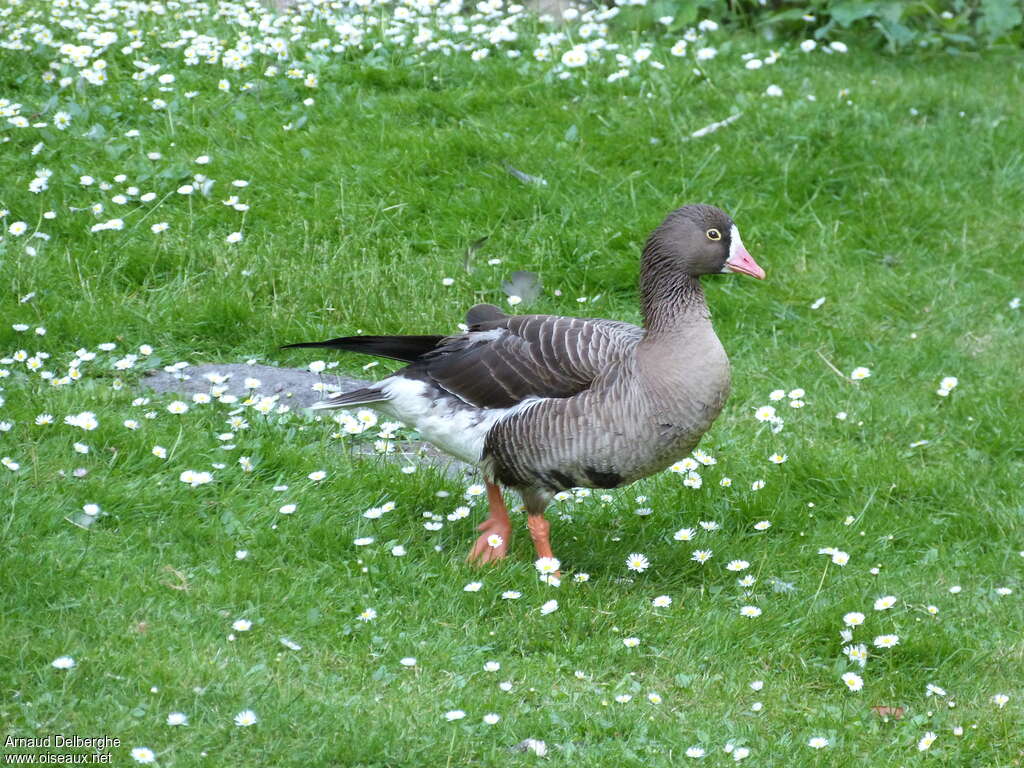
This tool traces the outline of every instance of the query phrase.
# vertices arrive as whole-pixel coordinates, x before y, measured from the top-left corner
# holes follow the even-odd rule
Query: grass
[[[678,765],[687,746],[703,744],[709,765],[732,763],[723,745],[747,746],[754,765],[1018,765],[1021,759],[1022,570],[1021,336],[1020,211],[1024,205],[1020,60],[997,56],[888,60],[863,52],[813,57],[789,50],[774,66],[748,72],[737,57],[764,44],[735,37],[698,78],[679,65],[606,84],[602,75],[559,81],[548,68],[521,60],[426,57],[411,64],[398,52],[322,66],[316,90],[286,78],[232,77],[232,93],[217,91],[218,68],[164,65],[178,77],[166,111],[149,107],[157,85],[134,85],[130,57],[111,54],[109,84],[60,92],[38,80],[49,59],[40,52],[9,58],[0,75],[0,97],[25,104],[24,114],[71,110],[70,129],[0,127],[3,219],[0,356],[48,351],[44,367],[62,376],[76,349],[112,342],[72,385],[52,387],[20,362],[3,364],[0,452],[21,464],[0,474],[0,668],[3,735],[117,736],[114,762],[129,763],[128,748],[147,745],[164,765],[480,766],[539,762],[509,748],[529,737],[545,740],[551,765]],[[480,572],[463,564],[484,507],[434,533],[423,529],[425,511],[445,516],[461,503],[465,486],[431,469],[404,476],[394,464],[350,457],[328,423],[246,414],[251,426],[221,450],[229,406],[200,404],[175,417],[161,395],[138,407],[141,370],[182,360],[306,365],[313,357],[276,350],[281,343],[355,332],[435,332],[453,328],[471,303],[504,300],[498,284],[515,268],[539,272],[546,289],[528,311],[639,320],[635,281],[641,241],[670,208],[700,200],[729,209],[769,280],[707,280],[715,324],[735,367],[732,399],[702,445],[719,460],[695,491],[667,473],[611,495],[559,502],[551,511],[553,541],[568,578],[557,591],[536,581],[529,538],[520,532],[507,562]],[[868,614],[854,641],[895,632],[900,645],[872,653],[863,671],[846,661],[839,633],[847,611]],[[774,388],[807,390],[778,435],[751,416]],[[17,219],[52,236],[32,256],[7,228]],[[216,179],[210,198],[174,192],[197,172]],[[746,594],[724,563],[742,557],[759,580]],[[109,202],[127,184],[158,194],[150,205]],[[192,489],[177,476],[221,462],[212,482]],[[722,529],[681,544],[673,531],[715,520]],[[143,343],[156,351],[122,373],[110,364]],[[737,110],[739,121],[699,140],[690,133]],[[87,502],[105,513],[86,529],[68,523]],[[108,192],[78,184],[83,173],[110,182],[122,172],[128,179]],[[61,422],[89,409],[101,426],[87,433]],[[46,192],[27,188],[40,165],[54,171]],[[91,234],[90,225],[121,215],[124,229]],[[650,557],[646,573],[626,572],[629,552]],[[247,708],[260,717],[254,728],[236,728],[232,717]],[[547,186],[521,184],[504,166],[545,178]],[[397,507],[374,522],[361,513],[390,499]],[[822,546],[849,552],[849,565],[831,566]],[[934,393],[944,375],[961,381],[948,399]],[[361,376],[365,358],[342,357],[339,368]],[[865,689],[850,693],[839,676],[859,672]],[[233,193],[251,206],[244,215],[219,202]],[[871,706],[905,707],[903,718],[880,718]],[[704,567],[688,559],[696,547],[715,551]],[[899,597],[890,611],[871,609],[880,595]],[[49,662],[67,653],[77,666],[58,672]],[[189,715],[184,728],[164,724],[173,710]],[[915,746],[928,730],[939,737],[926,753]],[[804,746],[812,735],[830,739],[821,752]],[[860,383],[847,378],[856,365],[873,371]],[[760,606],[760,618],[741,618],[740,605]],[[623,25],[609,34],[626,44],[634,33]],[[945,688],[947,697],[925,697],[928,682]],[[101,201],[103,215],[69,211]],[[238,455],[252,456],[254,472],[239,470]],[[762,96],[769,83],[783,88],[782,99]],[[227,639],[239,617],[254,626]]]

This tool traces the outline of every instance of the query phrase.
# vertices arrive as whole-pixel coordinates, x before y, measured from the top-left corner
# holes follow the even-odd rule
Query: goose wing
[[[428,382],[474,406],[484,408],[506,408],[530,398],[566,398],[587,390],[608,367],[632,352],[645,333],[640,327],[616,321],[540,315],[509,316],[490,305],[479,305],[468,312],[469,331],[446,337],[398,375]]]

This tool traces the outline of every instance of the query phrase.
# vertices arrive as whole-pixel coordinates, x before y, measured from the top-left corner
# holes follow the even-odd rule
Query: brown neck
[[[644,325],[650,337],[680,331],[697,323],[706,323],[710,316],[699,278],[683,271],[678,263],[662,251],[653,237],[646,245],[641,268],[640,287]]]

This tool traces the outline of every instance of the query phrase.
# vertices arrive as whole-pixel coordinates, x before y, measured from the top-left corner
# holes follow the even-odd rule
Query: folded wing
[[[608,366],[630,352],[643,336],[642,328],[615,321],[538,315],[510,316],[490,305],[479,305],[468,312],[469,330],[462,334],[446,337],[397,375],[419,379],[435,385],[473,406],[485,408],[506,408],[530,398],[566,398],[587,390]]]

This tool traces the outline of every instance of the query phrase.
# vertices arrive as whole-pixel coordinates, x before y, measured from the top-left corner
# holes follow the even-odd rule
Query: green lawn
[[[1024,61],[1017,55],[885,58],[852,42],[846,55],[779,44],[778,62],[747,70],[741,54],[769,55],[768,43],[721,29],[677,59],[668,50],[683,32],[657,32],[622,12],[606,34],[627,56],[647,40],[654,54],[615,83],[613,53],[575,70],[533,59],[539,25],[520,22],[520,57],[420,54],[393,46],[318,53],[308,43],[342,34],[305,11],[307,30],[280,32],[316,88],[284,74],[293,61],[255,52],[247,70],[183,63],[183,47],[160,47],[184,29],[226,38],[269,33],[205,14],[60,11],[116,32],[102,86],[81,81],[74,58],[37,39],[40,25],[83,45],[49,17],[59,5],[32,0],[0,16],[0,40],[24,39],[27,50],[0,49],[0,319],[0,635],[0,733],[119,737],[112,763],[132,765],[131,748],[148,747],[159,765],[372,766],[679,766],[693,745],[707,750],[703,765],[726,765],[748,748],[747,765],[1019,765],[1024,755],[1024,556],[1022,341],[1024,166]],[[642,240],[669,210],[690,201],[728,209],[769,280],[706,279],[717,332],[733,361],[733,396],[701,447],[717,459],[694,490],[671,472],[609,494],[562,500],[551,507],[552,539],[566,578],[557,590],[538,581],[524,524],[506,563],[478,571],[463,563],[486,503],[440,472],[351,457],[344,446],[377,434],[338,437],[336,423],[214,402],[171,414],[167,395],[140,404],[142,371],[183,361],[305,365],[319,356],[278,350],[280,344],[357,332],[451,332],[473,302],[506,303],[500,283],[515,269],[538,272],[545,290],[522,311],[640,320],[635,278]],[[864,669],[844,656],[844,614],[865,614],[851,641],[869,646]],[[378,377],[395,366],[345,355],[338,370]],[[753,414],[770,403],[786,421],[777,435]],[[60,383],[80,348],[95,353],[76,380]],[[545,741],[548,756],[509,750],[529,737]],[[185,470],[212,472],[212,482],[191,486],[178,478]],[[63,423],[83,410],[96,414],[92,431]],[[691,133],[737,112],[737,121],[700,138]],[[801,388],[803,409],[768,394]],[[649,570],[627,571],[629,553],[646,554]],[[51,170],[46,190],[29,191],[39,168]],[[718,47],[696,75],[695,48]],[[389,501],[396,507],[374,520],[362,514]],[[843,674],[860,674],[864,689],[848,691]],[[960,382],[946,398],[935,392],[950,375]],[[255,726],[234,725],[243,709],[256,712]],[[902,717],[879,717],[875,706],[903,708]],[[900,638],[892,649],[872,645],[887,633]],[[547,181],[524,184],[507,166]],[[714,551],[704,566],[690,559],[695,550]],[[225,423],[241,407],[247,429]],[[848,553],[842,567],[819,548]],[[135,28],[144,46],[124,53]],[[447,520],[464,503],[473,514]],[[115,218],[123,227],[90,231]]]

